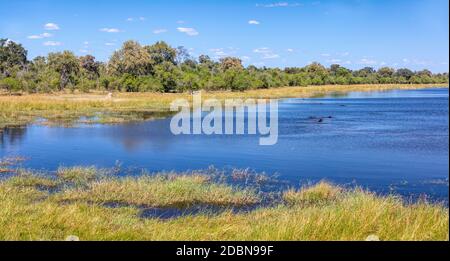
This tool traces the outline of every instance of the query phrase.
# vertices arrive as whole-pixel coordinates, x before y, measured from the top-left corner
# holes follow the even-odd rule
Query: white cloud
[[[324,57],[329,57],[332,56],[328,53],[322,53],[321,56]]]
[[[195,36],[199,35],[199,32],[194,29],[194,28],[178,27],[177,29],[179,32],[184,33],[190,36]]]
[[[258,25],[261,23],[259,21],[255,20],[251,20],[247,22],[249,23],[247,24],[254,25]]]
[[[366,58],[362,58],[364,59],[361,59],[359,63],[365,65],[376,65],[377,63],[376,61],[371,59]]]
[[[52,37],[53,35],[49,33],[41,33],[43,34],[35,35],[31,35],[26,38],[30,39],[40,39]]]
[[[46,41],[48,42],[44,42],[43,45],[46,46],[61,46],[62,44],[61,42],[51,41]]]
[[[114,43],[108,42],[104,44],[107,46],[113,46],[117,45]]]
[[[245,60],[244,61],[252,59],[248,56],[241,56],[241,58],[240,56],[241,60]]]
[[[153,31],[154,34],[158,34],[165,33],[169,30],[166,29],[157,29]]]
[[[116,28],[103,28],[101,29],[100,30],[100,31],[110,33],[118,33],[122,31]]]
[[[331,59],[327,61],[329,63],[340,64],[342,61],[343,60],[337,59]]]
[[[263,59],[276,59],[281,57],[277,54],[271,53],[267,53],[269,54],[264,54],[262,58]]]
[[[252,51],[255,53],[266,53],[270,52],[270,49],[266,47],[263,47],[255,49]]]
[[[262,54],[262,59],[275,59],[280,57],[279,55],[275,53],[269,48],[265,47],[261,47],[261,48],[254,49],[253,52],[256,53]]]
[[[228,48],[213,48],[208,50],[213,54],[212,58],[215,59],[219,59],[230,56],[237,56],[237,52],[238,48],[230,47],[226,47]],[[246,60],[242,57],[241,56],[242,60]]]
[[[143,16],[135,18],[134,17],[130,17],[125,20],[128,22],[132,22],[138,20],[138,21],[142,21],[142,22],[147,20],[146,17],[141,17]]]
[[[85,49],[80,49],[80,51],[79,49],[80,53],[89,53],[89,51]]]
[[[290,52],[294,52],[294,49],[290,48],[289,48],[285,51]]]
[[[348,52],[343,52],[341,53],[337,53],[337,55],[344,57],[348,56],[351,54]]]
[[[60,28],[57,24],[53,23],[48,23],[44,25],[44,29],[47,30],[59,30]]]
[[[215,48],[208,50],[214,54],[214,57],[212,58],[218,59],[228,56],[230,56],[230,54],[226,52],[225,52],[223,48]]]
[[[295,7],[302,6],[302,4],[298,3],[279,2],[278,2],[274,3],[266,4],[256,4],[257,7],[273,8],[282,7]]]

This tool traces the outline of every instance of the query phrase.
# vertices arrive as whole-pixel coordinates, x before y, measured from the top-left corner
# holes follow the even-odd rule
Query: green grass
[[[93,182],[86,188],[77,188],[69,189],[54,197],[62,201],[77,201],[90,202],[102,204],[107,203],[117,203],[128,204],[151,207],[185,207],[199,204],[221,206],[236,206],[254,204],[258,202],[258,198],[250,191],[238,190],[226,185],[220,184],[215,184],[207,181],[207,177],[201,176],[185,176],[181,175],[176,177],[158,176],[144,176],[136,178],[108,179]]]
[[[448,207],[422,202],[407,205],[401,198],[394,196],[381,197],[369,192],[358,189],[347,190],[325,182],[298,190],[288,190],[282,196],[282,201],[271,207],[261,207],[250,212],[235,213],[229,210],[212,215],[208,213],[184,216],[167,220],[141,217],[142,205],[162,207],[183,207],[201,204],[223,205],[230,207],[254,203],[261,200],[254,191],[214,182],[206,175],[164,175],[120,178],[95,174],[95,179],[88,178],[84,187],[72,184],[74,177],[92,177],[83,173],[83,169],[89,172],[91,168],[74,167],[74,171],[62,171],[66,173],[72,173],[68,182],[59,174],[49,178],[30,172],[19,174],[0,181],[0,240],[63,240],[70,235],[76,235],[82,240],[345,240],[364,240],[370,235],[376,235],[382,240],[449,240],[449,224]],[[125,203],[113,208],[104,204],[112,202]],[[42,185],[48,185],[56,190],[46,190]]]
[[[98,178],[99,174],[100,174],[98,170],[94,167],[93,166],[89,167],[83,167],[78,166],[74,167],[66,168],[68,167],[62,167],[58,168],[57,173],[57,175],[62,181],[67,182],[78,184],[84,184],[94,180],[94,179]]]

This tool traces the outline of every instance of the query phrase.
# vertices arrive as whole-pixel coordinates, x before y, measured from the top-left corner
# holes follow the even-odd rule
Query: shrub
[[[0,81],[0,89],[4,89],[10,92],[16,92],[22,90],[22,85],[20,81],[14,78],[8,77],[1,80]]]

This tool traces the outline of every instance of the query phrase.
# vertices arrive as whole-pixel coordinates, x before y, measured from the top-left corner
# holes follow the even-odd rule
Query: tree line
[[[88,55],[79,57],[70,51],[50,53],[45,57],[39,56],[30,61],[27,57],[27,51],[22,45],[7,39],[0,39],[0,88],[10,92],[17,92],[22,91],[31,93],[42,92],[50,92],[66,90],[78,90],[82,91],[99,90],[131,92],[180,92],[196,90],[223,90],[242,91],[250,89],[257,89],[290,86],[298,86],[340,84],[419,84],[448,83],[448,73],[434,74],[428,70],[415,71],[405,68],[397,70],[389,67],[383,67],[376,70],[371,67],[366,67],[359,70],[351,70],[337,64],[333,64],[328,68],[318,63],[313,63],[303,67],[293,67],[282,69],[250,66],[244,67],[241,60],[235,57],[224,57],[217,62],[206,55],[201,55],[197,58],[192,57],[184,47],[173,48],[163,41],[159,41],[152,45],[144,46],[135,41],[126,41],[119,50],[115,51],[107,62],[98,62],[94,56]]]

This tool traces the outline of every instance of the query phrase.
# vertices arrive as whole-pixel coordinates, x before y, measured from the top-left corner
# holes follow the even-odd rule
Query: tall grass
[[[0,182],[0,240],[63,240],[69,235],[76,235],[82,240],[364,240],[370,235],[376,235],[382,240],[449,240],[449,217],[448,208],[423,202],[407,204],[400,198],[395,196],[381,197],[369,192],[357,189],[347,190],[325,182],[298,190],[286,191],[283,195],[283,201],[271,207],[261,207],[249,212],[236,213],[231,210],[212,215],[207,213],[183,216],[167,220],[155,218],[145,218],[141,216],[142,205],[163,207],[171,206],[182,207],[199,204],[225,204],[231,207],[245,203],[253,203],[259,198],[252,192],[213,182],[206,176],[190,175],[129,178],[104,177],[88,181],[87,186],[74,186],[57,176],[50,180],[58,183],[59,189],[51,191],[38,186],[44,181],[35,179],[32,174],[20,175],[21,182],[14,181],[15,177]],[[128,203],[112,207],[104,204],[110,202]],[[30,177],[30,181],[25,182],[26,177]]]

